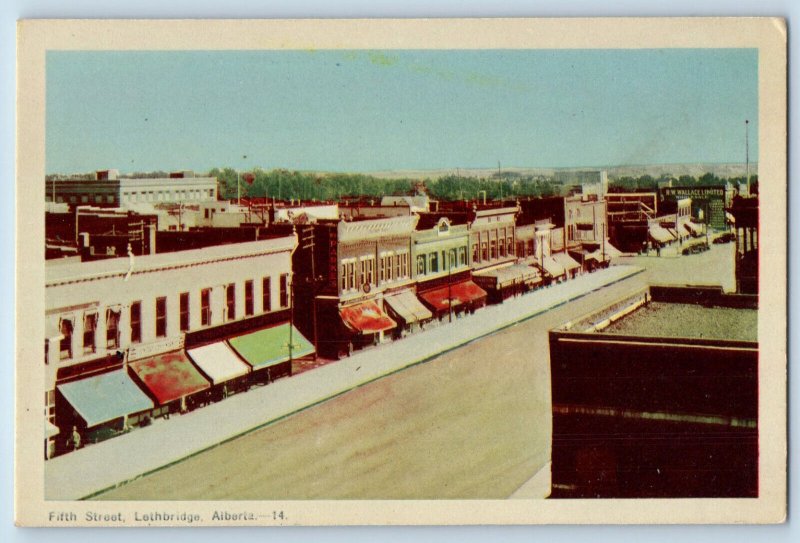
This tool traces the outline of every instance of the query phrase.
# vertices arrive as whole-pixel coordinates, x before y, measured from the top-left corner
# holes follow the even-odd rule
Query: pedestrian
[[[73,426],[72,434],[67,441],[67,446],[68,450],[78,450],[81,446],[81,436],[77,428],[77,426]]]

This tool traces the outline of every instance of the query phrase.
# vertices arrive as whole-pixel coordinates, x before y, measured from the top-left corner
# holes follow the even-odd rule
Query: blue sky
[[[122,172],[185,169],[201,171],[220,166],[346,171],[493,167],[497,165],[525,167],[607,166],[631,164],[744,162],[744,119],[750,119],[751,160],[757,160],[757,51],[740,49],[671,50],[331,51],[49,52],[47,58],[47,173],[66,173],[118,167]]]

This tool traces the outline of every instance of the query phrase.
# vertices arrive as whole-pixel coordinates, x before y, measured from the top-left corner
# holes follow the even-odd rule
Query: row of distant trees
[[[737,187],[740,183],[746,183],[746,176],[734,177],[726,178],[717,176],[712,173],[708,172],[699,177],[687,175],[683,175],[675,177],[668,174],[659,177],[655,177],[648,175],[644,175],[637,177],[625,176],[610,180],[610,184],[609,191],[626,192],[649,190],[655,191],[660,183],[671,181],[673,186],[691,186],[702,187],[707,186],[722,185],[728,182]],[[758,184],[758,175],[754,174],[750,176],[751,186]]]
[[[259,168],[246,172],[238,172],[231,168],[214,168],[207,174],[219,179],[220,195],[227,199],[236,198],[240,186],[242,196],[274,198],[278,199],[329,200],[360,196],[373,197],[396,194],[408,194],[421,190],[426,191],[432,198],[442,200],[463,200],[482,199],[485,193],[486,200],[509,198],[542,197],[563,195],[566,188],[549,176],[525,174],[517,172],[499,172],[487,177],[475,177],[453,174],[434,179],[384,178],[363,174],[305,172],[285,169],[264,170]],[[675,177],[668,174],[657,177],[646,175],[637,177],[627,176],[611,179],[609,190],[613,192],[625,192],[657,189],[659,183],[670,181],[677,186],[704,186],[719,185],[728,182],[736,184],[745,182],[745,177],[721,178],[709,172],[697,177],[686,175]],[[148,178],[168,177],[168,173],[159,171],[124,175],[130,177]],[[86,178],[89,174],[62,175],[51,174],[45,179],[73,179]],[[751,175],[751,185],[757,185],[758,175]]]
[[[483,198],[484,191],[488,200],[512,197],[539,196],[551,196],[560,194],[562,187],[551,179],[540,176],[529,176],[512,173],[504,173],[482,178],[453,175],[444,176],[436,179],[384,178],[361,174],[300,172],[283,169],[267,170],[257,169],[242,173],[230,168],[215,168],[208,173],[220,181],[220,193],[226,198],[236,198],[239,189],[242,196],[263,197],[281,199],[326,200],[339,199],[343,197],[370,196],[379,197],[383,195],[409,194],[422,189],[435,199],[450,200]]]

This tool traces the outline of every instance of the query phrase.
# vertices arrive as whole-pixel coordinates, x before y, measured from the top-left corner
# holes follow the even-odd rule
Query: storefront
[[[314,347],[292,324],[285,323],[248,334],[228,339],[229,344],[239,356],[252,367],[251,381],[258,383],[268,383],[278,378],[292,375],[292,360],[313,355],[315,351]]]
[[[382,342],[384,333],[395,328],[398,324],[386,314],[374,300],[368,300],[345,306],[339,309],[341,320],[347,330],[350,334],[349,349],[351,353],[354,348]]]
[[[451,315],[458,315],[465,312],[473,313],[477,309],[485,305],[487,297],[487,292],[470,280],[466,280],[452,284],[445,285],[419,294],[420,299],[431,309],[436,317],[441,320]]]
[[[210,399],[215,400],[223,399],[230,394],[248,389],[248,375],[252,368],[240,359],[238,355],[234,352],[226,342],[221,341],[190,349],[186,353],[203,374],[213,385],[210,391]]]
[[[412,290],[404,290],[386,297],[384,301],[390,314],[398,323],[396,330],[396,337],[401,337],[406,333],[414,330],[417,326],[421,326],[433,317],[432,312],[422,304]]]
[[[148,393],[154,399],[160,410],[156,415],[162,414],[167,416],[171,413],[189,411],[204,401],[205,392],[212,386],[209,382],[197,369],[182,350],[168,353],[130,363],[129,367]]]
[[[580,269],[582,265],[565,253],[554,253],[543,258],[540,264],[547,280],[551,283],[558,282],[574,277]]]
[[[85,444],[100,441],[112,436],[130,426],[137,426],[140,422],[154,407],[154,403],[132,380],[125,369],[121,368],[113,371],[61,384],[56,387],[56,412],[60,418],[57,423],[62,432],[62,436],[71,435],[73,427],[77,428]]]
[[[523,264],[513,264],[513,265],[484,272],[473,274],[473,281],[480,287],[486,291],[488,300],[493,303],[499,303],[508,298],[528,291],[542,284],[542,278],[540,272],[534,267]]]

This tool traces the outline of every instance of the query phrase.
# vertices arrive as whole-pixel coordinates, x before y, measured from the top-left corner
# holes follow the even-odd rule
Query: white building
[[[292,254],[297,245],[297,236],[291,235],[258,241],[206,247],[201,249],[83,262],[75,258],[46,261],[45,308],[45,352],[47,413],[49,422],[53,423],[56,386],[60,378],[68,373],[70,378],[91,373],[106,359],[132,361],[184,348],[185,335],[207,329],[212,336],[216,326],[230,325],[245,329],[249,320],[257,321],[288,308]]]

